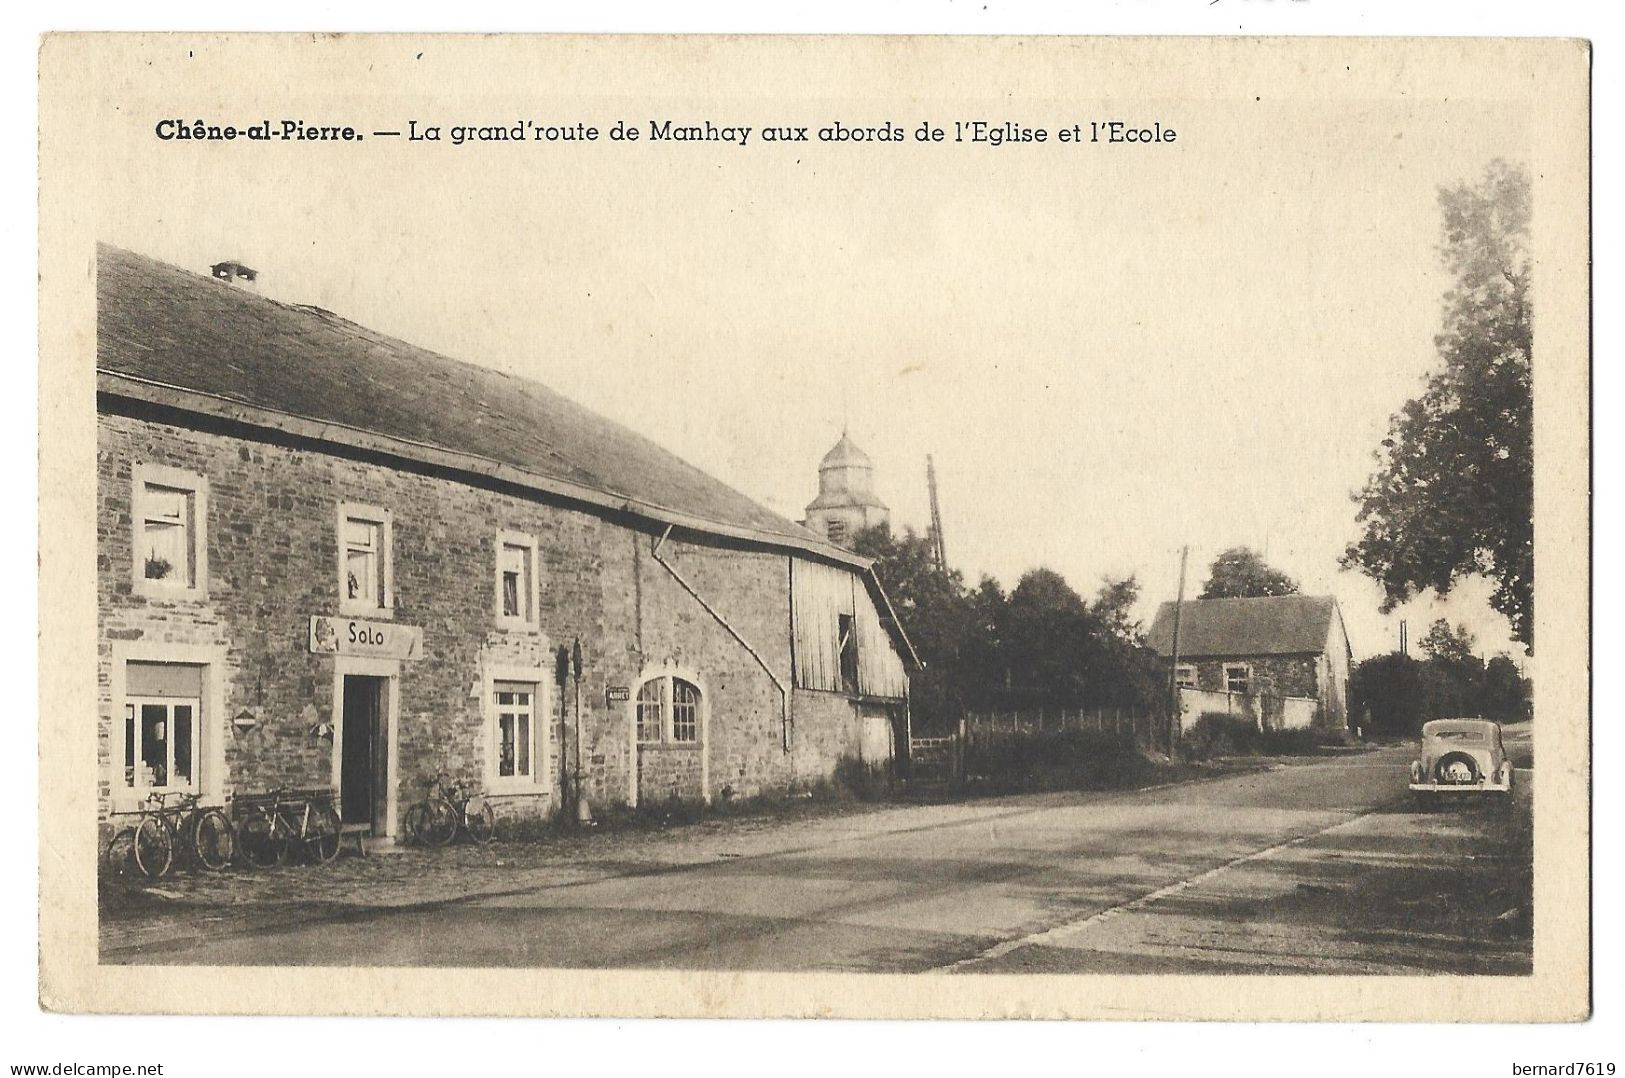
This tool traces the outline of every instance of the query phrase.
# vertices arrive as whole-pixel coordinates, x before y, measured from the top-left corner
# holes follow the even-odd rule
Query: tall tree
[[[1288,575],[1267,565],[1260,554],[1250,548],[1242,546],[1229,549],[1220,554],[1210,566],[1209,577],[1198,598],[1204,599],[1276,596],[1294,594],[1299,591],[1298,583]]]
[[[1053,706],[1078,706],[1090,681],[1086,674],[1085,659],[1095,627],[1085,601],[1060,574],[1045,567],[1026,571],[1011,592],[1006,605],[1003,637],[1007,648],[1013,688],[1029,695],[1031,703]]]
[[[1495,583],[1492,605],[1509,619],[1517,639],[1533,651],[1532,423],[1529,230],[1530,184],[1526,171],[1498,160],[1490,164],[1479,184],[1440,189],[1443,235],[1439,256],[1456,281],[1444,299],[1443,327],[1435,342],[1442,364],[1429,378],[1423,393],[1395,414],[1376,458],[1379,467],[1355,498],[1364,532],[1343,554],[1344,565],[1362,570],[1384,586],[1386,612],[1425,589],[1444,595],[1465,575],[1484,575]]]
[[[1139,599],[1141,590],[1137,577],[1132,574],[1124,578],[1104,577],[1091,608],[1097,619],[1117,638],[1125,642],[1140,643],[1143,636],[1141,622],[1133,616],[1132,609]]]
[[[1475,637],[1465,625],[1457,625],[1453,630],[1446,618],[1439,618],[1434,621],[1420,643],[1420,648],[1431,659],[1444,662],[1465,662],[1474,659]]]

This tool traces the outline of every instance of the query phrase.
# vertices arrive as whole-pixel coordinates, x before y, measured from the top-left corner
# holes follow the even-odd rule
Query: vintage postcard
[[[1572,40],[52,35],[41,48],[41,1002],[54,1011],[224,1013],[1565,1021],[1589,1014],[1589,46]]]

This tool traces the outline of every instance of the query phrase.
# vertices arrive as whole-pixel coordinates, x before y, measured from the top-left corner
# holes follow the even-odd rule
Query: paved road
[[[1519,807],[1415,812],[1404,799],[1407,749],[1384,749],[1340,757],[1290,761],[1268,771],[1133,793],[1050,795],[904,808],[680,840],[639,860],[603,859],[514,871],[481,893],[405,906],[356,902],[269,928],[192,932],[185,941],[135,943],[103,952],[106,961],[226,964],[421,965],[925,972],[1149,972],[1521,973],[1529,971],[1527,770]]]

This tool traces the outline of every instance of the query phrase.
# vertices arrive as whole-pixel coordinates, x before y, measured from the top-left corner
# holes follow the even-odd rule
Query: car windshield
[[[1470,742],[1481,742],[1487,740],[1484,731],[1469,729],[1446,729],[1428,732],[1428,736],[1436,740]]]

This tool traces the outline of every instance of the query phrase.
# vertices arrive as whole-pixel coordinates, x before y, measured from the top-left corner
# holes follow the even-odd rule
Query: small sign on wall
[[[630,701],[630,688],[626,686],[618,686],[612,685],[606,687],[606,705]]]
[[[308,647],[311,653],[409,660],[420,660],[423,656],[423,631],[421,627],[348,618],[314,615],[310,618]]]

